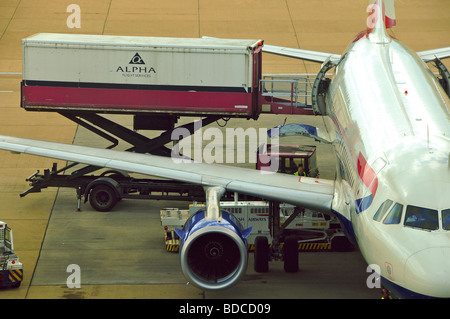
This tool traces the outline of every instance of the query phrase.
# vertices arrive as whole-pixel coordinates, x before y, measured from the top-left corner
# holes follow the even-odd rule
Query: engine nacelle
[[[240,222],[231,214],[225,211],[221,211],[221,217],[217,219],[206,219],[204,211],[200,210],[189,218],[182,230],[176,228],[175,230],[181,240],[180,249],[180,262],[183,273],[188,281],[203,289],[215,290],[225,288],[237,282],[245,272],[247,267],[248,253],[247,243],[246,239],[251,232],[251,228],[244,230]]]

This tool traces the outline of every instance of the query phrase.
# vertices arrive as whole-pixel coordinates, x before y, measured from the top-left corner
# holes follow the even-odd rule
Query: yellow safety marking
[[[327,250],[331,249],[331,244],[329,243],[302,243],[304,244],[299,244],[299,250]]]
[[[300,251],[309,250],[331,250],[331,244],[329,243],[302,243],[301,245],[300,243],[298,248]],[[169,251],[174,252],[178,252],[179,248],[179,245],[166,244],[166,250]],[[254,251],[256,245],[252,244],[248,244],[248,250],[250,251]],[[283,244],[281,244],[281,247],[283,247]],[[271,247],[271,245],[268,246]]]
[[[331,250],[331,243],[300,243],[298,249],[302,251],[305,250]],[[255,247],[255,245],[253,244],[248,244],[248,247],[249,251],[254,251]],[[283,247],[283,243],[279,246]],[[268,246],[271,247],[271,245]]]
[[[176,245],[166,244],[166,250],[169,251],[174,252],[178,252],[179,248],[179,245]]]
[[[21,270],[9,270],[9,279],[11,282],[22,281],[22,276],[23,274]]]

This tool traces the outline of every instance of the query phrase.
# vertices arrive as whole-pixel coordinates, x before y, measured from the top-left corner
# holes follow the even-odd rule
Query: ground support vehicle
[[[153,38],[149,37],[127,37],[55,34],[38,34],[23,40],[23,77],[21,85],[21,106],[28,111],[56,112],[112,143],[108,148],[115,148],[121,140],[133,145],[126,151],[164,156],[171,156],[171,150],[165,145],[172,141],[172,133],[177,129],[182,129],[190,134],[215,121],[237,117],[256,120],[263,113],[286,114],[320,114],[320,86],[325,70],[313,79],[308,76],[286,75],[262,76],[262,40]],[[43,176],[38,172],[27,178],[32,186],[20,196],[40,191],[46,187],[71,187],[77,190],[78,206],[80,210],[82,196],[98,211],[110,211],[121,198],[195,200],[205,200],[204,191],[197,186],[166,180],[133,178],[122,172],[109,171],[96,175],[88,175],[99,170],[94,166],[76,168],[77,162],[60,169],[55,166],[44,171]],[[280,203],[269,202],[268,224],[272,243],[270,251],[273,258],[284,258],[286,262],[297,258],[286,257],[298,252],[298,243],[294,237],[283,238],[283,228],[296,217],[297,212],[280,227]],[[299,160],[306,168],[309,176],[319,176],[315,167],[314,146],[301,152],[285,151],[279,152],[281,172],[292,173]],[[133,116],[133,129],[120,125],[103,114],[123,114]],[[190,123],[176,127],[180,116],[202,118],[202,124]],[[137,130],[153,130],[164,131],[157,138],[147,138]],[[261,257],[258,247],[264,247],[263,235],[255,238],[255,253]],[[243,195],[226,193],[221,200],[234,200]]]
[[[286,204],[279,204],[279,210],[280,214],[279,219],[280,226],[278,231],[271,230],[269,217],[270,215],[270,206],[268,202],[262,201],[221,201],[221,209],[233,214],[241,223],[245,228],[252,227],[252,232],[247,238],[249,251],[253,251],[257,254],[264,253],[260,245],[267,245],[266,258],[279,259],[284,259],[283,247],[286,243],[294,245],[300,251],[328,251],[332,249],[336,239],[344,235],[340,227],[339,221],[330,218],[321,213],[314,212],[309,210],[299,210],[294,206]],[[174,208],[165,208],[161,210],[161,225],[163,226],[166,249],[172,252],[177,252],[179,247],[179,239],[174,230],[176,228],[181,228],[189,217],[200,209],[205,208],[205,204],[197,202],[190,204],[189,210]],[[278,253],[277,258],[270,257],[272,249],[282,249]],[[274,244],[273,235],[278,236],[278,240]]]
[[[272,160],[278,160],[278,165],[273,166],[278,168],[277,173],[292,174],[298,171],[298,166],[302,165],[304,168],[305,175],[309,177],[319,177],[319,170],[317,166],[316,155],[316,146],[308,145],[291,145],[281,144],[274,146],[270,144],[265,145],[263,144],[258,147],[256,169],[259,170],[264,170],[271,166],[269,158]]]
[[[123,199],[160,199],[186,201],[199,200],[204,200],[204,192],[203,188],[192,184],[159,179],[133,178],[124,172],[114,171],[106,171],[98,175],[87,175],[75,173],[71,174],[62,174],[68,167],[57,170],[56,163],[53,168],[44,170],[44,174],[40,175],[38,171],[27,179],[32,187],[20,195],[25,196],[30,193],[39,192],[44,188],[51,187],[68,187],[77,189],[78,209],[81,210],[81,201],[82,197],[91,204],[94,209],[98,211],[105,212],[112,210],[119,201]],[[92,167],[86,167],[90,169],[95,169]]]
[[[269,261],[274,260],[282,260],[284,263],[284,270],[287,272],[297,272],[299,268],[299,251],[312,250],[323,250],[346,251],[353,249],[346,236],[339,221],[335,217],[295,207],[286,208],[285,204],[274,201],[268,201],[268,223],[270,237],[266,236],[258,235],[254,240],[254,269],[258,272],[267,272],[269,268]],[[273,238],[270,243],[269,237]]]
[[[166,250],[172,252],[178,252],[180,244],[180,239],[175,232],[175,228],[182,228],[185,223],[189,217],[189,210],[181,210],[177,208],[163,208],[160,212],[161,221],[161,225],[163,226]]]
[[[19,287],[23,279],[23,266],[14,250],[13,235],[12,229],[8,227],[5,222],[0,221],[0,288],[15,288]]]
[[[28,111],[43,112],[56,112],[112,143],[107,148],[115,148],[121,140],[132,145],[127,151],[165,156],[171,156],[171,150],[165,145],[172,141],[172,133],[179,128],[193,134],[197,129],[219,120],[237,117],[256,120],[261,113],[294,114],[314,114],[310,102],[301,99],[308,94],[311,83],[310,78],[304,76],[262,77],[262,40],[158,38],[154,37],[128,37],[56,34],[42,33],[23,39],[23,77],[21,85],[21,107]],[[65,167],[46,169],[43,174],[37,172],[28,178],[31,188],[20,195],[38,192],[47,187],[70,187],[76,189],[79,210],[82,196],[97,210],[108,211],[122,198],[168,199],[195,200],[203,192],[198,187],[171,181],[132,178],[122,172],[105,172],[98,175],[88,175],[98,171],[98,167],[88,166],[79,168],[76,162]],[[133,116],[133,130],[110,119],[104,114],[119,114]],[[200,126],[194,122],[176,127],[180,116],[202,118]],[[151,139],[137,132],[140,130],[155,130],[162,131],[161,135]]]

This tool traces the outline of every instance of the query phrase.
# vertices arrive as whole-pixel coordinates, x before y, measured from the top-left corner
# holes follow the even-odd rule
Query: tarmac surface
[[[300,272],[293,274],[284,273],[282,262],[272,262],[268,274],[259,274],[253,271],[253,257],[250,253],[248,270],[242,281],[228,289],[216,292],[204,291],[187,284],[180,270],[178,256],[165,250],[159,211],[165,207],[187,208],[187,202],[147,201],[122,200],[110,213],[95,212],[87,203],[77,212],[75,189],[49,189],[19,199],[19,194],[28,188],[26,178],[36,171],[51,167],[54,160],[0,151],[0,220],[7,222],[14,232],[15,249],[24,265],[24,281],[18,289],[0,290],[0,299],[117,299],[121,298],[178,299],[349,299],[357,298],[379,299],[380,289],[369,289],[365,283],[369,275],[366,271],[367,265],[358,251],[342,253],[332,252],[300,253]],[[264,39],[267,44],[337,53],[342,53],[357,33],[366,27],[366,1],[291,1],[273,0],[253,1],[223,0],[128,1],[122,0],[76,1],[81,9],[81,28],[68,28],[66,8],[74,1],[38,0],[0,0],[0,134],[103,147],[104,141],[56,113],[27,112],[20,107],[20,86],[22,66],[21,39],[40,32],[186,37],[214,36],[218,37]],[[424,1],[397,1],[396,6],[397,25],[391,33],[414,51],[450,46],[450,2],[438,0]],[[263,60],[263,73],[317,73],[319,65],[266,54]],[[268,128],[284,123],[285,115],[264,115],[257,121],[231,120],[226,127],[257,127]],[[323,178],[334,178],[334,153],[329,146],[318,144],[318,164]],[[67,288],[68,265],[77,264],[81,272],[81,288]],[[321,117],[289,116],[286,122],[322,125]],[[131,117],[121,116],[114,119],[130,126]],[[294,144],[312,144],[312,140],[297,138]],[[58,167],[66,163],[58,160]],[[450,68],[449,59],[444,62]]]

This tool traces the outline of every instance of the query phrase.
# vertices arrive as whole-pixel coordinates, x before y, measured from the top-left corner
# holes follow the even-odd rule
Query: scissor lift
[[[99,211],[110,211],[121,198],[150,199],[185,200],[190,201],[204,199],[204,190],[199,186],[180,182],[157,179],[133,178],[125,172],[111,170],[102,172],[98,175],[91,175],[101,168],[90,165],[82,165],[78,163],[71,163],[59,170],[55,164],[51,169],[46,169],[42,175],[39,171],[27,178],[31,187],[19,196],[23,197],[31,193],[41,192],[42,189],[49,187],[68,187],[77,189],[78,210],[81,206],[81,197],[85,196],[85,202],[89,200],[92,207]],[[59,112],[60,114],[110,142],[108,149],[112,149],[118,145],[120,139],[132,145],[127,151],[141,153],[146,153],[163,156],[170,156],[171,152],[165,145],[171,141],[171,134],[175,127],[172,125],[159,136],[152,139],[95,113],[85,113],[76,115],[69,112]],[[188,124],[177,127],[187,129],[192,135],[197,127],[193,122]],[[202,125],[206,125],[219,119],[217,116],[209,116],[202,120]]]
[[[47,187],[68,187],[76,189],[78,202],[78,211],[81,207],[81,200],[84,195],[85,202],[89,201],[92,207],[99,211],[110,211],[121,198],[145,199],[159,199],[195,201],[204,199],[204,192],[202,187],[186,183],[156,179],[141,179],[130,177],[126,172],[110,171],[102,172],[98,175],[91,175],[100,169],[92,165],[86,166],[75,163],[71,163],[61,169],[55,165],[50,169],[45,169],[42,175],[38,171],[26,179],[32,187],[20,194],[21,197],[38,192]],[[232,117],[227,117],[223,114],[208,114],[201,111],[197,114],[190,114],[189,117],[196,116],[202,117],[200,125],[194,121],[187,124],[176,126],[180,116],[189,116],[185,114],[164,113],[119,111],[107,113],[133,117],[133,130],[108,118],[104,114],[94,111],[61,110],[61,108],[46,108],[40,109],[34,107],[28,111],[52,111],[56,112],[102,138],[111,144],[106,149],[112,149],[119,145],[119,140],[133,145],[125,151],[165,156],[171,156],[171,149],[167,148],[166,144],[171,142],[172,133],[177,129],[187,130],[192,136],[197,129],[223,119],[227,122]],[[272,75],[267,76],[261,81],[260,86],[265,92],[258,97],[261,105],[261,113],[290,114],[314,114],[308,96],[312,83],[311,75]],[[138,132],[142,130],[157,130],[162,132],[158,137],[150,138]],[[235,193],[226,193],[223,200],[233,200]]]

